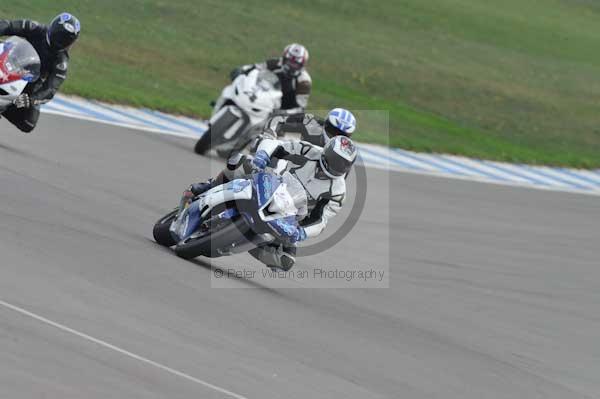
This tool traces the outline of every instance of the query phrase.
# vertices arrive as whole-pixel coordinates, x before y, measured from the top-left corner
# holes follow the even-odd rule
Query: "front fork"
[[[181,200],[178,214],[175,221],[172,224],[170,228],[170,232],[177,241],[181,241],[192,235],[198,228],[201,221],[201,217],[199,207],[199,201],[192,202],[193,198],[188,198],[184,195]]]

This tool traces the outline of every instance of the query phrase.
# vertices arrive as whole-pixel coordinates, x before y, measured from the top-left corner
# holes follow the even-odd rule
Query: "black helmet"
[[[320,161],[321,168],[326,175],[331,178],[337,178],[343,176],[349,172],[357,156],[358,151],[352,140],[344,136],[335,136],[324,146]]]
[[[54,18],[50,24],[47,34],[47,41],[51,48],[57,50],[64,50],[73,44],[79,36],[80,32],[80,23],[78,19],[72,15],[65,12]]]

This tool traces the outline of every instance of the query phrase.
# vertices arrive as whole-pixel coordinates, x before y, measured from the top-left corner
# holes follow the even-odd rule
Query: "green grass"
[[[81,17],[84,35],[72,52],[72,69],[63,91],[99,99],[206,117],[210,113],[209,101],[217,97],[232,67],[278,54],[284,45],[294,40],[305,44],[311,52],[310,70],[315,84],[310,108],[321,109],[342,106],[358,111],[360,124],[357,139],[417,150],[454,153],[490,159],[584,167],[600,167],[600,3],[592,0],[390,0],[348,2],[328,0],[231,0],[227,1],[163,0],[34,0],[0,5],[0,17],[31,17],[45,22],[61,10],[68,10]]]

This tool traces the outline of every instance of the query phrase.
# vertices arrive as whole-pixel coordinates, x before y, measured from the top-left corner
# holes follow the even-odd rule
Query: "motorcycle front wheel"
[[[203,155],[208,151],[210,150],[211,146],[211,131],[210,126],[209,128],[200,138],[196,143],[194,149],[195,153],[200,154],[198,155]]]
[[[169,230],[172,223],[175,219],[177,215],[178,209],[176,209],[171,212],[156,222],[153,229],[153,236],[156,242],[161,245],[166,247],[170,247],[177,244],[173,238]]]

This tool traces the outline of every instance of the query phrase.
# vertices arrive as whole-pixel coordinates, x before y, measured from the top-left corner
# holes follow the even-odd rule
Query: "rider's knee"
[[[261,262],[268,266],[288,271],[295,265],[296,246],[267,245],[265,246],[259,247],[249,251],[252,256]]]
[[[286,252],[281,253],[280,262],[280,267],[284,270],[290,270],[294,265],[296,260],[294,255],[290,254]]]

